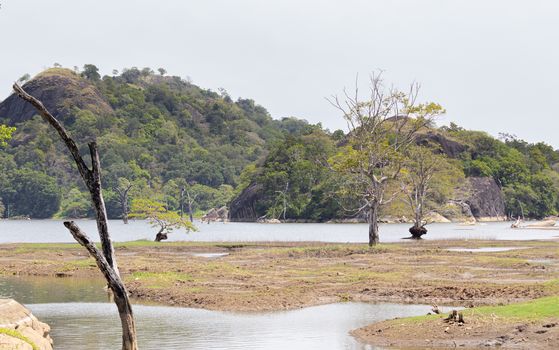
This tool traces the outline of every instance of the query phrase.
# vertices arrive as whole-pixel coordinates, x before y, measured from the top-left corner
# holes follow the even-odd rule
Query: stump
[[[167,233],[163,232],[158,232],[160,233],[157,233],[155,240],[155,242],[160,242],[164,240],[167,240],[168,238]]]
[[[411,238],[414,239],[422,239],[422,235],[424,235],[427,233],[427,229],[423,226],[419,226],[415,225],[408,229],[412,236]]]

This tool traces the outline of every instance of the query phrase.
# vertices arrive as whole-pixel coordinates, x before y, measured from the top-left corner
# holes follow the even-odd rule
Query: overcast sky
[[[106,0],[0,0],[0,100],[9,95],[11,83],[25,73],[35,74],[56,62],[68,67],[94,63],[106,74],[124,67],[164,67],[170,74],[191,77],[196,85],[214,90],[225,88],[232,97],[251,98],[268,109],[274,118],[297,116],[332,129],[345,127],[339,113],[326,102],[325,97],[339,93],[345,87],[351,87],[357,73],[364,77],[370,72],[379,69],[386,70],[385,79],[404,89],[412,80],[422,83],[422,99],[441,103],[449,111],[439,124],[453,121],[467,128],[485,130],[496,136],[499,132],[508,132],[530,141],[544,141],[559,148],[559,112],[554,107],[559,95],[559,2],[538,0],[383,0],[162,0],[158,1]]]

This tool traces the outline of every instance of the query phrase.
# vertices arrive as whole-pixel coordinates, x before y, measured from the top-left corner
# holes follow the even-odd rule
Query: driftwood
[[[108,286],[113,292],[121,321],[123,331],[122,338],[122,350],[138,350],[135,325],[132,309],[125,286],[121,279],[114,254],[114,250],[108,230],[106,209],[102,193],[100,161],[96,142],[88,143],[91,159],[91,170],[86,164],[80,153],[75,141],[70,137],[63,126],[44,106],[40,101],[26,92],[16,83],[12,87],[19,97],[32,104],[42,117],[58,134],[70,152],[77,166],[78,170],[90,193],[95,212],[98,231],[101,243],[102,251],[98,250],[88,237],[79,228],[73,221],[64,223],[78,243],[85,247],[95,259],[99,268],[107,280]]]

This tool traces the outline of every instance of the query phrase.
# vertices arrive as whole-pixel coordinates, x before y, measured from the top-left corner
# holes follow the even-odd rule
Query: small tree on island
[[[396,180],[401,173],[405,150],[414,142],[417,132],[423,128],[430,125],[436,116],[444,113],[444,109],[437,103],[415,104],[419,89],[419,84],[412,84],[407,93],[385,86],[381,74],[373,73],[370,78],[369,98],[361,100],[356,82],[355,92],[351,95],[344,90],[344,100],[334,97],[329,100],[332,105],[341,111],[349,129],[346,146],[336,155],[329,160],[333,169],[351,178],[351,189],[361,200],[360,206],[355,210],[359,212],[366,211],[369,227],[369,246],[379,244],[378,218],[381,208],[396,199],[399,191],[388,193],[388,183]]]
[[[174,230],[183,228],[188,232],[196,230],[195,226],[188,220],[182,217],[177,213],[166,209],[163,203],[148,199],[136,199],[132,201],[131,209],[132,209],[131,217],[146,219],[152,226],[159,229],[158,233],[156,234],[155,241],[158,242],[168,239],[168,234]]]
[[[413,225],[409,230],[413,239],[421,239],[421,236],[427,233],[426,225],[430,223],[426,219],[427,210],[428,208],[427,203],[435,193],[442,197],[446,197],[452,193],[455,186],[463,177],[460,169],[450,163],[445,155],[436,153],[437,149],[427,145],[421,146],[411,145],[406,151],[400,178],[401,189],[403,194],[402,201],[406,204],[413,216]],[[447,198],[439,198],[440,203]]]

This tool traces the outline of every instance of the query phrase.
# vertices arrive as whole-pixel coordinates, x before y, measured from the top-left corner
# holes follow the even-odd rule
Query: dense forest
[[[297,220],[325,221],[360,216],[351,206],[357,201],[348,184],[351,180],[334,171],[337,157],[347,150],[347,134],[340,130],[334,132],[295,118],[273,119],[265,108],[248,99],[233,100],[225,90],[215,92],[198,87],[187,79],[167,75],[164,69],[132,68],[101,77],[95,65],[87,65],[80,69],[51,68],[30,79],[25,75],[21,80],[28,92],[42,100],[80,144],[83,154],[87,154],[87,141],[96,139],[99,144],[108,214],[112,219],[122,216],[120,193],[125,188],[131,188],[127,200],[147,198],[163,203],[168,210],[179,211],[186,197],[198,214],[213,208],[232,204],[232,213],[237,219],[262,217]],[[557,214],[559,207],[559,152],[544,143],[530,144],[511,135],[503,135],[498,139],[479,131],[468,131],[452,123],[449,127],[428,126],[418,132],[415,145],[441,157],[441,164],[428,198],[427,207],[449,217],[457,217],[461,202],[476,193],[468,179],[479,178],[492,179],[503,195],[504,212],[496,215],[521,216],[538,218]],[[0,103],[0,123],[10,127],[11,138],[0,144],[0,216],[5,217],[49,218],[54,217],[89,217],[93,214],[85,190],[78,179],[71,160],[53,133],[30,106],[13,96]],[[384,215],[410,216],[404,200],[396,200],[384,209]],[[250,205],[250,215],[241,214]]]

